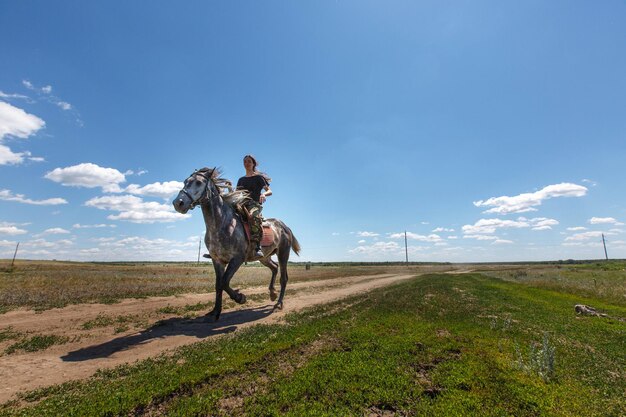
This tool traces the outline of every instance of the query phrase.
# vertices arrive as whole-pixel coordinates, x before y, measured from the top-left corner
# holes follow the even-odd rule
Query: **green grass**
[[[626,262],[620,261],[603,261],[569,265],[550,265],[516,266],[487,268],[478,270],[487,275],[536,287],[574,294],[583,297],[598,298],[622,306],[626,307]]]
[[[593,305],[617,317],[626,317],[626,309],[607,302],[472,274],[461,276],[430,275],[345,301],[287,316],[287,325],[258,325],[238,333],[184,347],[168,357],[162,357],[99,372],[94,378],[23,394],[24,409],[8,404],[1,411],[7,415],[116,415],[120,414],[294,416],[360,416],[388,411],[403,415],[506,415],[525,416],[548,415],[625,415],[626,409],[624,394],[626,387],[626,323],[613,319],[576,316],[573,309],[575,300]]]
[[[21,335],[20,333],[13,330],[12,327],[8,327],[0,330],[0,342],[3,342],[7,340],[18,339]]]
[[[90,330],[96,328],[105,327],[110,326],[115,324],[120,325],[124,325],[132,322],[136,322],[140,319],[136,316],[130,315],[122,315],[115,317],[100,314],[92,320],[87,321],[82,324],[82,329],[86,330]]]
[[[31,337],[24,339],[9,346],[5,351],[6,354],[11,354],[21,350],[28,352],[34,352],[46,349],[51,346],[57,344],[63,344],[68,342],[69,338],[63,336],[51,335],[36,335]]]

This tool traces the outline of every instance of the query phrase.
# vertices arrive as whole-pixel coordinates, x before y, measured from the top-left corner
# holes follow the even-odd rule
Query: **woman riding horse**
[[[263,258],[260,243],[263,237],[262,224],[262,205],[268,197],[272,195],[272,191],[269,186],[271,179],[266,175],[257,171],[256,168],[258,164],[256,158],[249,154],[244,156],[243,162],[246,174],[238,180],[236,189],[241,190],[247,190],[251,199],[247,200],[244,206],[249,216],[250,236],[251,244],[255,245],[255,249],[254,258]],[[263,189],[266,192],[262,193]]]
[[[230,280],[244,262],[252,260],[249,255],[250,244],[246,235],[242,219],[236,209],[250,199],[248,192],[239,189],[225,194],[221,190],[229,187],[231,182],[221,177],[218,169],[203,168],[193,172],[184,182],[184,186],[172,203],[177,212],[185,214],[197,206],[201,207],[206,228],[205,237],[205,245],[210,251],[215,273],[216,300],[213,310],[207,314],[207,319],[213,321],[218,320],[222,310],[222,295],[224,291],[236,302],[242,304],[246,302],[246,295],[230,287]],[[272,271],[269,288],[271,301],[277,300],[275,308],[282,309],[288,277],[287,267],[291,249],[298,255],[301,249],[299,243],[288,226],[279,219],[265,219],[270,228],[271,242],[263,248],[264,254],[261,259],[255,259]],[[279,268],[281,289],[277,297],[274,285]],[[273,254],[278,257],[278,265],[272,259]]]

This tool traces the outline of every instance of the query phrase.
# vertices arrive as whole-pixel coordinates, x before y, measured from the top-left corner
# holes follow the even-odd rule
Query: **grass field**
[[[586,285],[592,275],[598,281],[604,272],[616,273],[615,288],[623,286],[624,272],[592,266],[575,266],[556,281],[528,267],[525,277],[509,270],[457,275],[434,274],[418,277],[405,283],[288,316],[286,325],[257,325],[238,333],[180,348],[174,354],[100,372],[93,378],[27,393],[0,408],[2,415],[175,415],[326,416],[441,415],[535,416],[539,415],[614,416],[626,415],[626,308],[621,297]],[[592,305],[611,317],[576,316],[573,307],[577,302]]]
[[[476,270],[492,276],[541,288],[562,291],[583,296],[596,297],[626,307],[626,261],[601,261],[570,265],[551,264],[513,265],[506,266],[496,265],[489,267],[476,265]]]

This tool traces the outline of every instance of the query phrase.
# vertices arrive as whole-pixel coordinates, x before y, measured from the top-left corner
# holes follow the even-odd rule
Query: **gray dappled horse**
[[[237,303],[242,304],[246,302],[245,295],[230,287],[230,281],[241,265],[247,261],[258,260],[272,271],[272,275],[269,287],[271,301],[276,300],[275,279],[280,266],[280,277],[281,289],[275,308],[282,309],[286,286],[288,280],[287,265],[291,249],[299,255],[300,245],[290,229],[279,219],[265,219],[273,232],[273,240],[271,245],[261,247],[264,257],[260,259],[251,259],[255,249],[248,240],[241,217],[234,208],[249,198],[248,192],[238,190],[225,194],[220,191],[224,188],[232,188],[230,181],[220,177],[219,169],[203,168],[194,172],[185,180],[184,187],[172,203],[176,211],[183,214],[200,204],[206,226],[205,241],[214,265],[216,280],[215,286],[216,292],[215,307],[207,315],[207,320],[218,321],[222,308],[222,294],[224,290]],[[271,259],[273,254],[277,255],[279,266]]]

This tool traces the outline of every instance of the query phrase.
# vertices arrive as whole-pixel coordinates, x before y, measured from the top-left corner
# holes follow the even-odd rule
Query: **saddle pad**
[[[274,234],[273,230],[269,225],[263,224],[263,236],[261,242],[261,246],[269,246],[273,244],[274,238]]]
[[[262,224],[263,234],[261,242],[261,246],[272,246],[274,239],[274,234],[273,230],[269,224],[269,223]],[[249,225],[246,221],[244,224],[244,229],[249,242],[250,240],[250,229]]]

